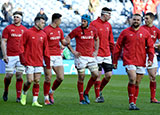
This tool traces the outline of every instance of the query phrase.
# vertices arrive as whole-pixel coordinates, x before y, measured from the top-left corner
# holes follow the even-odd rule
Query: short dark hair
[[[154,19],[155,17],[155,15],[151,12],[149,12],[144,15],[146,16],[150,16],[151,19]]]
[[[134,16],[138,16],[142,17],[140,14],[136,13],[132,15]]]
[[[21,15],[22,17],[23,15],[24,14],[20,11],[15,11],[13,14],[13,16],[17,14]]]
[[[103,8],[102,9],[102,10],[107,11],[112,11],[112,10],[106,7],[105,7]]]
[[[58,13],[54,13],[52,16],[52,21],[53,23],[55,19],[58,19],[62,17],[62,15]]]
[[[35,17],[34,21],[36,24],[36,22],[41,20],[41,19],[45,20],[44,17],[40,16],[36,17]]]
[[[102,7],[101,15],[105,15],[102,13],[105,12],[112,11],[112,10],[106,7],[104,7],[103,9]]]

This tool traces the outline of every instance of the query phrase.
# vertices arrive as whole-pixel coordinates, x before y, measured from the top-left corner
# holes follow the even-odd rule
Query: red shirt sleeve
[[[2,38],[4,38],[8,39],[9,35],[9,32],[7,28],[5,28],[2,33]]]
[[[154,54],[154,44],[153,46],[154,43],[149,33],[150,32],[146,32],[147,35],[146,40],[147,51],[149,59],[147,60],[151,60],[149,61],[153,62]]]
[[[75,37],[76,35],[76,29],[75,29],[70,33],[68,34],[70,35],[68,35],[71,39]]]
[[[60,28],[61,36],[60,40],[62,41],[64,38],[64,34],[62,30]]]
[[[122,31],[118,39],[115,47],[114,46],[113,57],[113,64],[117,64],[118,63],[118,59],[122,51],[123,44],[124,40],[124,31]]]
[[[156,35],[157,39],[160,39],[160,29],[157,28],[157,37]]]
[[[111,24],[110,27],[110,31],[109,40],[110,50],[113,55],[114,48],[115,44],[114,46],[114,39],[112,29]]]
[[[47,70],[48,69],[50,69],[50,57],[48,45],[47,35],[46,34],[44,41],[44,45],[43,49],[44,53],[44,58]]]

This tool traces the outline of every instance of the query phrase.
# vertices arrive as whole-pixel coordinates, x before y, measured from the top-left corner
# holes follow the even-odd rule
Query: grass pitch
[[[41,104],[43,104],[43,108],[32,107],[31,105],[32,101],[32,85],[30,88],[27,95],[27,103],[24,107],[20,103],[16,103],[16,97],[15,82],[16,80],[14,75],[13,79],[9,88],[8,102],[4,102],[2,98],[4,87],[4,74],[0,74],[0,115],[54,115],[156,115],[160,114],[160,104],[151,104],[150,101],[150,97],[149,80],[148,76],[144,76],[141,83],[140,88],[139,99],[138,97],[137,105],[140,109],[140,111],[129,111],[128,108],[128,92],[127,94],[128,77],[126,76],[114,75],[108,85],[104,88],[103,93],[103,94],[105,101],[104,103],[95,103],[95,95],[93,86],[89,93],[89,97],[91,102],[91,104],[87,105],[80,105],[79,102],[79,98],[77,88],[77,76],[75,75],[65,75],[65,78],[63,82],[60,87],[56,90],[54,96],[55,100],[55,104],[46,106],[44,105],[43,86],[44,76],[41,77],[40,88],[39,99],[38,99]],[[156,96],[159,101],[160,99],[160,79],[158,76],[157,79],[157,91]],[[89,81],[90,76],[86,75],[86,77],[84,83],[84,87],[85,89],[88,79]],[[53,76],[52,79],[52,84],[54,79],[55,81],[55,76]],[[25,82],[25,74],[23,77]]]

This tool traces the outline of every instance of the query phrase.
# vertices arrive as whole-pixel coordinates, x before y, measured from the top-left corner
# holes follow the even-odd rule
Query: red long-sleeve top
[[[50,58],[48,46],[47,36],[44,31],[40,30],[36,29],[38,28],[33,27],[31,28],[23,34],[23,40],[22,42],[24,50],[23,54],[25,61],[25,65],[28,66],[43,66],[43,58],[44,58],[46,65],[49,70],[50,66]]]
[[[136,31],[132,28],[130,27],[122,31],[118,39],[114,50],[113,57],[113,64],[117,64],[118,60],[119,57],[123,49],[123,65],[132,65],[141,66],[145,67],[146,59],[146,54],[148,54],[149,58],[149,60],[153,62],[154,52],[153,42],[149,33],[145,28],[141,27]]]

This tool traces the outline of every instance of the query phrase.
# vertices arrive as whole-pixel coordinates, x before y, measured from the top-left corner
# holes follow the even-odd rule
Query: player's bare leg
[[[126,68],[126,71],[128,75],[129,81],[128,85],[128,89],[129,103],[129,110],[139,110],[139,107],[138,109],[134,103],[134,98],[135,90],[136,76],[136,71],[134,70],[127,70]]]
[[[79,96],[80,104],[88,104],[84,99],[83,95],[84,87],[83,87],[85,75],[85,69],[80,69],[82,70],[78,70],[78,78],[77,85]]]
[[[20,100],[21,98],[20,99],[21,93],[23,82],[22,75],[23,77],[23,72],[16,72],[16,89],[17,97],[16,102],[20,102]]]
[[[54,100],[53,96],[54,92],[60,85],[64,79],[64,67],[62,66],[54,66],[53,69],[56,74],[56,79],[53,84],[52,87],[52,91],[50,91],[49,95],[50,101],[53,105],[54,101]]]
[[[139,85],[144,75],[145,74],[137,74],[136,81],[135,90],[134,99],[134,103],[135,105],[138,97],[139,91]]]
[[[30,87],[30,86],[34,79],[34,75],[32,74],[26,74],[26,79],[28,80],[24,83],[23,87],[23,91],[21,95],[21,99],[20,102],[22,105],[26,105],[26,102],[27,92]]]
[[[49,100],[49,92],[50,88],[51,78],[52,76],[51,69],[46,69],[46,67],[44,67],[45,78],[43,87],[44,93],[45,106],[46,105],[50,105],[51,104]]]
[[[95,69],[94,71],[89,70],[91,71],[91,75],[90,79],[87,84],[87,86],[84,92],[84,97],[86,102],[89,104],[90,102],[88,94],[90,90],[91,86],[92,87],[96,80],[98,76],[98,70]]]
[[[38,103],[39,87],[39,82],[41,75],[41,73],[34,73],[34,82],[32,91],[33,95],[33,101],[32,106],[40,107],[44,107]]]
[[[10,73],[6,73],[4,80],[4,87],[3,100],[6,101],[8,100],[8,89],[11,82],[11,80],[13,76],[14,75]]]
[[[149,75],[150,81],[150,87],[151,97],[151,101],[149,102],[154,103],[160,103],[155,97],[156,93],[156,78],[157,68],[153,68],[151,69],[147,69]]]

